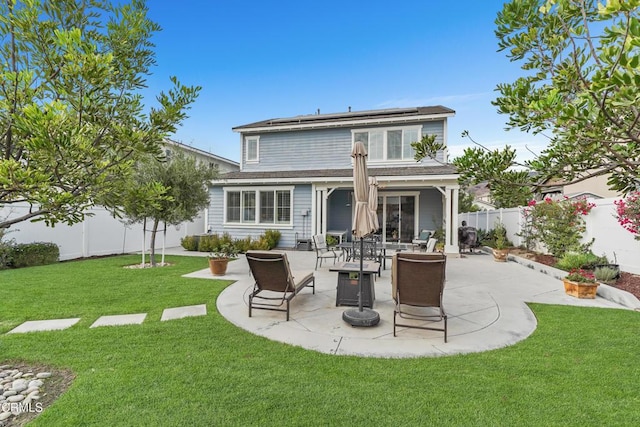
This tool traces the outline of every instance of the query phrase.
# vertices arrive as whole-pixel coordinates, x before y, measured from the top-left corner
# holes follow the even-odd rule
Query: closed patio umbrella
[[[367,152],[362,142],[357,142],[354,146],[351,155],[354,159],[354,169],[353,173],[354,179],[354,190],[355,208],[352,226],[353,235],[359,238],[364,237],[378,230],[376,224],[377,218],[374,223],[374,215],[372,215],[369,203],[369,183],[366,162]]]
[[[376,177],[369,177],[369,185],[368,204],[373,216],[374,223],[376,232],[380,227],[377,213],[378,197],[378,183]]]
[[[369,184],[366,161],[367,153],[365,148],[362,142],[356,142],[352,151],[351,155],[354,159],[354,196],[355,208],[352,226],[353,236],[360,239],[360,272],[358,278],[358,309],[347,310],[343,314],[343,320],[354,326],[373,326],[378,324],[380,319],[378,313],[370,309],[364,309],[362,300],[363,286],[363,238],[377,230],[377,218],[370,208],[368,200],[369,196]]]

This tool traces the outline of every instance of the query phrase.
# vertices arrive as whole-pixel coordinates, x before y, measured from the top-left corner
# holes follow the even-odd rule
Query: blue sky
[[[350,107],[355,111],[386,108],[442,105],[456,110],[456,116],[449,121],[449,145],[453,158],[472,142],[459,136],[466,129],[475,140],[489,147],[515,146],[522,157],[527,157],[525,145],[539,153],[546,139],[515,131],[504,132],[507,117],[497,113],[492,103],[497,83],[513,81],[524,72],[497,49],[494,20],[504,1],[485,0],[433,1],[376,1],[356,2],[327,0],[311,2],[291,1],[221,1],[189,0],[170,2],[148,1],[149,16],[164,28],[154,37],[158,64],[148,82],[147,97],[170,88],[169,76],[176,75],[182,83],[204,87],[186,120],[173,138],[182,142],[236,161],[240,158],[239,135],[230,128],[261,120],[307,114],[344,112]]]

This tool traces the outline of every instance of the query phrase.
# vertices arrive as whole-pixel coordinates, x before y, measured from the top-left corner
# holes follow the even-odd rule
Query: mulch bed
[[[620,278],[614,283],[610,285],[628,292],[640,299],[640,275],[625,272],[621,272]],[[518,255],[549,266],[555,266],[556,262],[556,258],[550,255],[545,255],[526,251],[519,249],[512,249],[511,252]]]

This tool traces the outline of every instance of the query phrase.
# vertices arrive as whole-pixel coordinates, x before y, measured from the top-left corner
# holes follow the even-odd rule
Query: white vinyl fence
[[[606,199],[588,199],[596,205],[588,215],[584,217],[586,224],[586,231],[583,237],[585,243],[595,239],[591,249],[595,255],[606,255],[610,261],[618,263],[623,271],[640,275],[640,241],[634,239],[634,235],[622,228],[617,221],[615,214],[615,207],[614,202],[616,198]],[[524,244],[523,239],[515,234],[521,232],[523,221],[523,208],[502,209],[459,214],[459,222],[465,220],[468,226],[472,226],[479,229],[488,230],[495,227],[495,221],[500,220],[505,226],[508,238],[517,246]]]
[[[143,228],[142,224],[127,225],[111,216],[108,211],[100,207],[95,207],[89,210],[94,216],[87,216],[83,222],[69,226],[62,224],[58,224],[54,227],[48,227],[42,222],[24,222],[18,223],[11,227],[4,239],[13,239],[18,243],[45,242],[52,242],[58,245],[60,249],[60,259],[64,260],[94,256],[138,252],[143,249]],[[176,226],[167,226],[165,248],[180,246],[180,239],[186,235],[201,234],[206,232],[204,214],[192,222],[186,222]],[[10,217],[16,217],[27,212],[28,206],[14,206],[9,208],[0,209],[0,218]],[[163,244],[163,223],[156,237],[156,249],[159,253]],[[150,232],[146,232],[145,251],[150,249]],[[147,224],[147,230],[151,229],[151,224]]]

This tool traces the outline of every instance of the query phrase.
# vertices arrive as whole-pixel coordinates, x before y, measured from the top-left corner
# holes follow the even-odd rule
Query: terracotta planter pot
[[[229,260],[228,258],[209,258],[209,264],[210,270],[213,275],[220,276],[226,274],[227,267]]]
[[[509,251],[508,249],[493,249],[494,260],[498,262],[506,262],[508,257]]]
[[[565,291],[568,295],[573,296],[578,298],[589,299],[594,299],[596,296],[597,290],[599,283],[591,282],[576,282],[565,279],[563,280]]]

